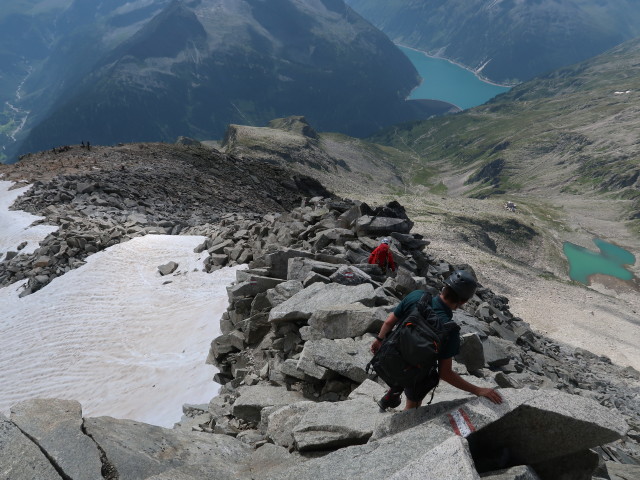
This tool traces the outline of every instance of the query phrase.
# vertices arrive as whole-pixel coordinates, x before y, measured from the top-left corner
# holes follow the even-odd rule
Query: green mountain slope
[[[45,118],[29,125],[32,129],[20,147],[20,153],[88,140],[95,144],[137,141],[172,141],[180,135],[202,138],[221,138],[228,124],[264,125],[274,117],[304,114],[314,126],[324,131],[338,131],[361,136],[391,124],[447,111],[451,105],[405,102],[405,98],[418,81],[417,72],[407,58],[381,33],[340,1],[248,0],[202,0],[188,2],[174,1],[131,36],[106,54],[83,79],[59,95]]]
[[[530,79],[537,75],[595,56],[620,43],[640,35],[640,10],[635,0],[618,0],[614,2],[599,0],[544,0],[526,1],[504,0],[347,0],[348,4],[397,42],[454,60],[479,71],[490,80],[501,82],[516,82]]]
[[[458,193],[480,197],[503,193],[525,192],[545,196],[553,193],[606,194],[638,201],[631,217],[640,218],[640,102],[640,39],[625,43],[598,57],[554,72],[521,85],[482,106],[454,115],[390,128],[372,140],[409,150],[421,156],[424,162],[421,169],[413,170],[414,179],[437,172],[451,180],[450,187]]]

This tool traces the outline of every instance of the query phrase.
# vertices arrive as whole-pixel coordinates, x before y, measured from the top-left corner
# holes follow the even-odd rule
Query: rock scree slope
[[[288,171],[263,164],[263,181],[282,196],[279,202],[246,203],[246,210],[230,199],[216,210],[214,200],[227,194],[210,186],[211,202],[200,208],[202,189],[184,188],[182,197],[150,193],[139,187],[126,192],[126,177],[117,193],[111,191],[115,184],[104,181],[119,172],[145,167],[152,192],[161,186],[153,180],[172,168],[194,169],[192,155],[206,157],[238,178],[233,158],[202,148],[155,145],[127,145],[90,152],[104,154],[95,164],[64,158],[71,163],[52,167],[51,158],[2,170],[8,178],[42,182],[24,197],[24,205],[54,222],[75,224],[78,228],[100,216],[120,225],[125,214],[135,234],[165,233],[206,236],[198,251],[208,253],[207,271],[236,263],[249,263],[249,269],[237,271],[237,282],[228,288],[229,308],[220,321],[222,335],[212,340],[208,361],[220,367],[215,379],[224,386],[208,405],[184,405],[184,417],[172,430],[109,417],[83,418],[78,402],[55,400],[29,400],[13,407],[9,418],[0,418],[0,469],[15,478],[63,478],[90,478],[100,468],[101,478],[177,479],[224,478],[421,478],[434,472],[445,478],[479,479],[481,474],[514,478],[524,473],[530,478],[613,478],[613,471],[638,472],[640,375],[635,369],[618,367],[605,358],[551,340],[531,330],[527,323],[509,312],[509,300],[483,286],[455,317],[461,327],[462,347],[454,368],[475,384],[499,387],[505,403],[498,405],[441,384],[431,405],[407,412],[380,412],[375,402],[384,392],[385,385],[365,372],[371,342],[386,315],[403,296],[417,288],[436,294],[453,268],[473,268],[468,265],[453,265],[428,253],[429,240],[411,232],[413,223],[398,202],[376,207],[326,194],[312,195],[320,186],[299,176],[296,191],[282,186]],[[388,236],[399,267],[396,277],[389,277],[365,261],[382,236]],[[65,184],[68,167],[76,169],[74,175],[95,175],[90,193]],[[1,264],[31,279],[37,267],[17,254]],[[68,229],[60,228],[57,238],[73,260],[92,251],[69,245]],[[144,198],[144,219],[125,205],[125,198],[138,198]],[[162,216],[172,216],[181,209],[183,224],[162,225]],[[198,163],[201,180],[214,183],[204,164]],[[63,189],[72,198],[60,203],[52,198]],[[183,181],[195,188],[193,176],[174,180],[174,189]],[[117,205],[100,205],[112,199]]]

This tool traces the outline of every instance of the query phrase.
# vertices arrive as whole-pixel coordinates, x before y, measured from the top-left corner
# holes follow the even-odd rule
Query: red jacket
[[[386,272],[388,266],[391,270],[391,271],[395,271],[396,267],[394,261],[392,252],[390,250],[388,245],[383,243],[374,249],[370,255],[368,261],[369,264],[377,264],[381,268],[383,272]]]

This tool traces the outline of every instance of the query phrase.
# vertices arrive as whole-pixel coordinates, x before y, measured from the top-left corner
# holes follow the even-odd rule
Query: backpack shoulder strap
[[[429,311],[433,309],[432,304],[432,295],[428,292],[425,291],[424,293],[417,303],[416,307],[418,311],[424,318],[428,318]]]

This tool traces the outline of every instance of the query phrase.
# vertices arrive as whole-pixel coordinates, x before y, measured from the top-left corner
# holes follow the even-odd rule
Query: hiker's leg
[[[408,410],[420,407],[429,390],[431,389],[430,385],[425,382],[419,383],[410,388],[406,388],[405,392],[407,399],[405,410]]]
[[[407,398],[406,405],[404,410],[408,410],[417,408],[421,406],[422,402],[422,400],[415,402],[417,401],[413,401]]]

